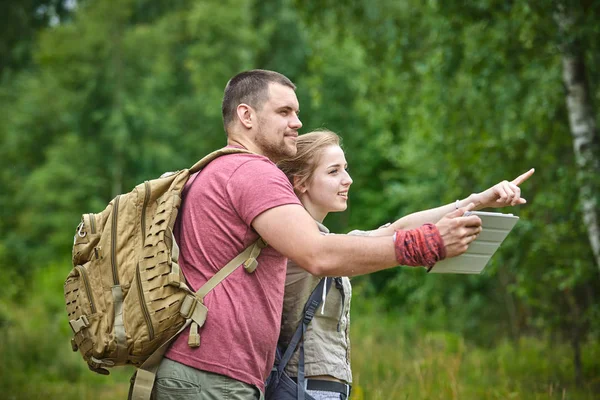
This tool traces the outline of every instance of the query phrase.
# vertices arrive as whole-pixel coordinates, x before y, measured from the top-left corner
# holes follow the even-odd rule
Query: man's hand
[[[497,208],[524,204],[528,201],[521,197],[521,190],[519,186],[529,178],[532,176],[535,171],[533,168],[519,176],[510,182],[505,180],[482,192],[474,195],[470,199],[477,204],[477,209],[481,209],[489,207]]]
[[[464,253],[468,248],[469,244],[475,239],[482,229],[481,224],[481,219],[475,215],[463,216],[466,212],[474,209],[474,204],[470,203],[465,207],[460,208],[446,215],[435,224],[438,229],[443,240],[446,251],[446,258],[454,257]]]

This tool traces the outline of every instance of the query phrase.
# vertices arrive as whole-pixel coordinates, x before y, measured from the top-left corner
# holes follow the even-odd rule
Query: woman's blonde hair
[[[324,149],[333,145],[341,146],[341,138],[335,133],[326,129],[319,129],[299,136],[297,140],[297,154],[292,158],[282,160],[277,165],[287,176],[295,190],[310,180],[316,168],[319,163]],[[294,180],[295,176],[297,180],[295,184]]]

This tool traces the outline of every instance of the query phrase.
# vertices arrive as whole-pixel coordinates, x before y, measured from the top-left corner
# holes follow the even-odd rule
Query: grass
[[[504,340],[492,348],[477,347],[461,336],[445,331],[420,333],[413,321],[423,321],[426,316],[400,316],[378,312],[375,306],[364,306],[375,303],[361,299],[361,308],[357,307],[352,312],[352,360],[354,375],[352,400],[405,400],[468,399],[485,400],[507,399],[524,400],[549,399],[592,400],[600,391],[600,343],[587,343],[584,347],[583,358],[585,382],[580,388],[573,383],[572,352],[567,344],[553,343],[537,338],[523,338],[517,345]],[[70,331],[64,313],[62,286],[65,273],[57,269],[49,268],[36,276],[24,300],[17,302],[0,298],[0,352],[3,360],[0,364],[0,398],[10,400],[48,399],[77,400],[126,399],[132,369],[123,368],[112,371],[111,376],[101,376],[89,371],[79,355],[70,350]]]
[[[572,351],[567,345],[551,345],[536,338],[524,338],[516,344],[505,341],[493,348],[485,349],[472,346],[460,336],[447,332],[428,332],[411,338],[399,328],[400,319],[387,315],[370,315],[353,315],[352,330],[352,361],[354,376],[352,400],[403,399],[483,400],[510,399],[520,400],[551,399],[595,399],[600,388],[598,373],[600,365],[600,345],[596,343],[587,343],[583,361],[589,378],[582,387],[576,387],[573,382]]]

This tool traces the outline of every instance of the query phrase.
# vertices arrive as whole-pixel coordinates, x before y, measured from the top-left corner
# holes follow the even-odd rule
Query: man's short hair
[[[225,88],[222,106],[222,114],[225,131],[227,132],[229,124],[233,121],[236,114],[238,105],[244,103],[252,107],[257,110],[261,109],[263,105],[268,99],[269,93],[268,89],[270,83],[277,83],[292,88],[294,91],[297,87],[285,76],[277,72],[266,70],[257,69],[243,72],[230,79]]]

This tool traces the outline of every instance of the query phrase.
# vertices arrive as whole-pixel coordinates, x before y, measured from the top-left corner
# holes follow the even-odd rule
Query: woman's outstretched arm
[[[475,206],[474,210],[480,210],[486,208],[498,208],[518,205],[526,203],[526,199],[521,196],[520,185],[532,176],[535,171],[533,168],[509,182],[505,180],[495,185],[480,193],[474,193],[464,199],[439,207],[413,213],[403,217],[388,226],[371,231],[369,236],[383,236],[390,235],[397,230],[413,229],[427,223],[436,223],[445,215],[472,202]]]

